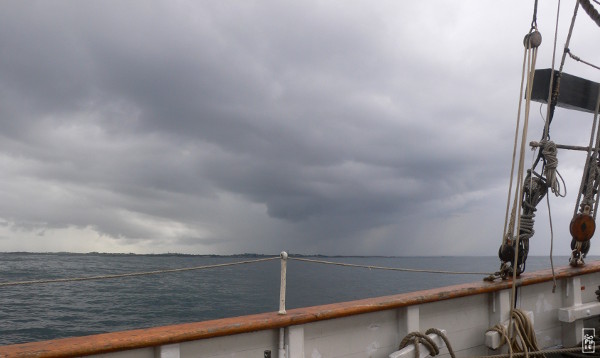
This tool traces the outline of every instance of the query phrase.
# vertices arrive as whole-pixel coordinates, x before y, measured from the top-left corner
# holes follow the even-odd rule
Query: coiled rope
[[[512,330],[512,337],[510,337],[511,334],[507,332],[506,328],[502,325],[498,324],[486,331],[496,331],[501,335],[502,339],[500,346],[507,344],[509,350],[508,357],[513,357],[517,355],[514,353],[523,353],[526,357],[530,355],[534,352],[540,352],[533,325],[531,321],[525,312],[519,309],[512,309],[509,324],[514,321],[514,330]],[[546,351],[541,354],[546,354],[549,352]]]
[[[276,260],[280,258],[278,256],[267,258],[234,262],[219,264],[182,268],[157,270],[152,271],[128,273],[121,274],[105,275],[83,277],[51,279],[9,282],[0,282],[0,287],[37,284],[68,282],[89,281],[96,280],[113,279],[129,277],[144,276],[168,273],[189,271],[231,266]]]
[[[511,312],[511,319],[513,319],[515,328],[511,337],[504,326],[499,324],[487,330],[498,332],[502,337],[501,346],[507,343],[509,352],[505,354],[477,356],[473,358],[511,358],[537,356],[542,356],[554,354],[572,353],[581,352],[581,346],[568,348],[564,348],[541,350],[538,345],[533,325],[525,312],[519,309],[513,309]],[[437,356],[440,352],[439,347],[427,334],[435,333],[443,339],[448,349],[450,356],[454,358],[455,354],[448,338],[442,331],[434,328],[429,328],[424,334],[420,332],[410,332],[401,342],[399,348],[401,349],[405,347],[409,344],[414,344],[415,348],[415,357],[420,357],[419,344],[421,343],[427,348],[431,356]]]
[[[372,270],[386,270],[391,271],[414,272],[427,273],[450,274],[475,275],[493,275],[493,273],[487,272],[476,272],[454,271],[423,269],[398,268],[392,267],[387,267],[368,265],[355,264],[335,262],[329,261],[310,259],[294,257],[288,257],[288,260],[291,260],[331,265],[346,267],[364,268]]]
[[[564,179],[560,173],[557,169],[558,164],[557,151],[557,146],[553,141],[545,140],[540,141],[541,152],[544,157],[546,161],[544,168],[544,174],[546,178],[548,188],[557,196],[562,197],[566,197],[566,187]],[[560,190],[564,187],[564,193]]]
[[[455,353],[447,336],[442,331],[435,328],[430,328],[424,334],[418,331],[407,334],[400,343],[399,350],[410,344],[414,344],[415,348],[415,357],[420,357],[419,343],[423,344],[428,350],[431,356],[438,355],[440,351],[436,343],[427,335],[432,333],[436,334],[443,339],[448,349],[449,356],[455,358]],[[519,350],[519,346],[509,344],[509,353],[504,354],[477,356],[472,358],[511,358],[535,356],[540,356],[556,354],[571,353],[581,352],[581,347],[563,348],[540,350],[535,342],[535,349],[532,345],[529,350]],[[489,329],[488,331],[498,331],[503,337],[503,343],[510,341],[505,328],[500,324]],[[513,351],[513,345],[517,351]],[[535,337],[534,332],[532,337]]]
[[[546,355],[566,353],[573,352],[581,352],[581,347],[572,347],[574,348],[569,348],[551,349],[539,351],[520,352],[511,354],[510,353],[504,354],[481,356],[473,357],[476,358],[503,358],[535,356],[542,356]]]
[[[434,328],[429,328],[424,334],[418,331],[412,332],[405,336],[401,342],[399,346],[400,350],[404,348],[410,344],[413,344],[415,348],[415,357],[420,358],[420,351],[419,344],[423,344],[428,350],[431,356],[437,356],[440,352],[438,345],[427,335],[434,333],[438,335],[445,343],[449,353],[452,358],[456,358],[455,354],[449,340],[445,334],[441,330]]]

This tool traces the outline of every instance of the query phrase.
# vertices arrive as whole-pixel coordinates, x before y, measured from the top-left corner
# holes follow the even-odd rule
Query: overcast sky
[[[250,252],[273,254],[278,252],[371,255],[496,255],[502,235],[523,53],[522,39],[530,26],[534,1],[280,1],[2,1],[0,9],[0,251],[42,251],[228,254]],[[568,231],[585,156],[560,152],[559,169],[567,181],[569,192],[565,199],[551,197],[556,254],[569,255],[570,237]],[[559,110],[552,129],[556,142],[586,145],[593,117]],[[574,53],[594,63],[600,60],[599,31],[581,11],[571,47]],[[550,67],[556,1],[541,1],[538,23],[544,39],[537,68]],[[548,213],[542,201],[530,253],[545,256],[549,249]],[[574,2],[564,0],[558,44],[563,45]],[[599,74],[569,60],[564,68],[568,72],[600,82]],[[531,141],[539,139],[543,123],[538,103],[532,109]],[[593,243],[591,253],[600,254],[600,244]]]

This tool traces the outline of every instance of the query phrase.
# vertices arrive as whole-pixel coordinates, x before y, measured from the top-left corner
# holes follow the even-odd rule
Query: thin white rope
[[[537,48],[531,49],[528,44],[527,59],[527,83],[525,108],[523,128],[521,136],[521,141],[519,165],[517,176],[518,189],[515,193],[515,197],[523,198],[523,179],[524,173],[525,151],[529,122],[529,116],[531,104],[531,95],[535,71],[535,66],[537,54]],[[517,223],[517,232],[515,245],[514,262],[511,293],[511,308],[515,307],[516,293],[516,280],[519,256],[520,232],[521,222],[520,218],[522,209],[522,200],[519,199],[517,212],[519,219]],[[509,324],[512,330],[512,318]]]
[[[551,72],[547,104],[547,112],[545,122],[543,138],[545,139],[549,138],[549,129],[551,110],[552,92],[553,88],[557,42],[557,37],[559,25],[561,1],[558,0],[557,5],[555,28],[553,43],[553,49],[551,67]],[[552,271],[553,285],[552,292],[555,293],[556,287],[557,285],[553,260],[553,241],[554,243],[553,226],[549,196],[550,195],[546,195],[546,200],[548,209],[548,213],[550,230],[550,262]],[[567,193],[567,189],[561,174],[557,170],[556,173],[560,178],[563,184],[565,191],[563,195],[560,195],[560,185],[558,181],[554,181],[557,184],[551,183],[551,190],[558,196],[566,197]],[[556,186],[556,190],[553,190],[554,186]]]
[[[579,6],[579,1],[575,1],[575,6],[569,30],[566,41],[564,47],[563,54],[561,60],[561,64],[559,70],[560,74],[562,72],[570,43],[578,10]]]
[[[553,225],[551,211],[549,196],[547,194],[546,198],[547,200],[548,214],[549,218],[550,234],[551,234],[550,239],[550,260],[552,272],[553,284],[552,293],[556,293],[555,292],[557,285],[554,266],[553,261],[553,243],[554,239],[553,230]]]
[[[67,278],[34,280],[26,281],[4,282],[0,282],[0,287],[23,285],[39,284],[52,283],[85,281],[111,279],[130,277],[153,275],[160,274],[178,272],[207,269],[231,266],[254,263],[275,260],[280,258],[279,256],[267,258],[234,262],[228,263],[182,268],[157,270],[152,271],[128,273],[121,274],[105,275],[83,277]]]
[[[553,48],[552,60],[550,81],[548,93],[547,108],[547,115],[546,115],[543,138],[546,139],[549,135],[549,121],[551,113],[551,106],[554,77],[555,68],[555,63],[557,43],[557,36],[559,24],[560,10],[561,1],[559,0],[558,1],[555,29],[554,35]]]
[[[449,274],[466,275],[493,275],[493,273],[487,272],[478,272],[456,271],[439,270],[423,269],[399,268],[395,267],[389,267],[369,265],[355,264],[337,262],[321,260],[303,258],[295,257],[288,257],[289,260],[293,260],[305,262],[339,266],[345,267],[364,268],[372,270],[378,270],[399,271],[404,272],[427,273]]]
[[[512,159],[508,193],[503,234],[501,243],[506,244],[509,237],[513,237],[515,216],[515,205],[513,205],[513,209],[510,218],[510,225],[509,222],[509,214],[514,175],[514,171],[516,160],[516,156],[520,123],[524,84],[525,82],[525,74],[527,58],[527,46],[524,51],[523,60],[521,81],[520,88],[518,108],[517,121],[515,130]]]

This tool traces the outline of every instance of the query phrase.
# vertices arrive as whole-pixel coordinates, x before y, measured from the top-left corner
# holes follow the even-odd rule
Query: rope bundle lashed
[[[510,337],[505,326],[500,323],[487,330],[490,331],[498,332],[502,338],[500,345],[501,346],[507,343],[509,352],[508,356],[511,357],[515,356],[515,353],[522,353],[526,356],[540,351],[537,341],[533,325],[531,321],[525,312],[519,309],[513,309],[511,312],[511,319],[514,324],[514,328],[512,331],[512,337]]]
[[[546,180],[547,187],[557,196],[564,197],[566,196],[566,188],[564,180],[560,174],[557,169],[558,164],[557,151],[557,145],[553,141],[547,140],[542,140],[538,143],[540,144],[541,152],[542,156],[545,158],[544,173]],[[561,191],[561,186],[565,191],[563,194]],[[560,177],[560,181],[558,180]]]

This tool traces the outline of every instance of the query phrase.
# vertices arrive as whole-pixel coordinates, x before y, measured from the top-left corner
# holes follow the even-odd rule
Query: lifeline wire
[[[157,270],[153,271],[126,273],[122,274],[106,275],[83,277],[65,278],[7,282],[0,282],[0,287],[37,284],[56,283],[73,282],[99,280],[152,275],[179,272],[198,270],[215,268],[270,261],[280,259],[279,256],[266,258],[211,265],[172,269]],[[493,273],[485,272],[467,272],[420,269],[397,268],[377,266],[352,264],[300,258],[289,257],[288,260],[293,260],[316,263],[350,267],[369,268],[367,269],[381,270],[413,272],[448,274],[461,274],[484,275],[490,275]]]
[[[438,270],[420,269],[398,268],[367,265],[353,264],[336,262],[320,260],[301,258],[293,257],[288,257],[289,260],[293,260],[306,262],[315,263],[348,267],[365,268],[377,270],[387,270],[392,271],[413,272],[432,273],[447,274],[458,274],[487,275],[491,275],[494,273],[484,272],[470,272],[452,271]]]
[[[226,263],[221,264],[198,266],[194,267],[171,269],[157,270],[153,271],[139,272],[120,274],[83,277],[71,278],[51,279],[26,281],[6,282],[0,282],[0,287],[11,286],[37,284],[67,282],[87,281],[96,280],[111,279],[129,277],[143,276],[168,273],[198,270],[230,266],[254,263],[274,260],[279,259],[279,256],[267,258]]]

